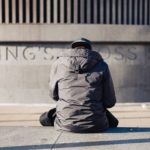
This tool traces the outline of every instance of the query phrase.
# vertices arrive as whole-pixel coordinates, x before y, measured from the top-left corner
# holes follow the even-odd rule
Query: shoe
[[[39,120],[42,126],[53,126],[53,125],[50,120],[48,116],[48,113],[46,112],[44,113],[40,116]]]

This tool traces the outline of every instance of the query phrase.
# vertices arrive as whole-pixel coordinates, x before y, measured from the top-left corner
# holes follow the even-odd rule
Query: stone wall
[[[55,58],[50,55],[50,51],[55,51],[55,49],[62,48],[69,48],[69,43],[52,42],[54,43],[37,44],[33,43],[28,44],[26,43],[22,44],[18,43],[10,44],[6,43],[0,45],[0,66],[1,70],[0,77],[0,103],[52,103],[52,101],[49,97],[48,85],[50,66],[52,62]],[[93,44],[93,49],[101,53],[105,61],[109,64],[112,75],[112,79],[113,78],[118,102],[149,102],[150,92],[150,82],[149,78],[150,74],[150,44],[118,44],[116,43],[112,44],[110,43],[104,44],[97,42]]]

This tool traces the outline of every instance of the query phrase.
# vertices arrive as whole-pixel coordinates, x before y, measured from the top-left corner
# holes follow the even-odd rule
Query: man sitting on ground
[[[91,42],[84,38],[80,39],[75,41],[71,45],[72,49],[64,50],[64,53],[58,54],[57,59],[53,64],[51,68],[50,75],[50,95],[53,99],[57,101],[56,108],[52,109],[48,112],[41,114],[40,121],[43,126],[52,126],[54,125],[56,129],[61,130],[83,133],[92,132],[100,132],[105,130],[111,127],[117,127],[119,121],[106,109],[115,106],[116,100],[115,93],[111,76],[108,65],[106,63],[98,52],[92,50]]]

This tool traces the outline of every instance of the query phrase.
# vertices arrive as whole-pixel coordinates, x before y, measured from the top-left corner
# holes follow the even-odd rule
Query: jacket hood
[[[72,41],[71,47],[74,48],[75,48],[79,46],[84,46],[88,49],[92,49],[92,46],[90,45],[92,45],[90,40],[83,38],[77,40],[73,42]]]
[[[69,67],[70,69],[70,71],[75,72],[79,72],[79,73],[88,71],[90,69],[96,65],[101,59],[102,61],[102,58],[100,54],[98,52],[90,50],[91,49],[67,49],[60,51],[60,49],[58,53],[55,51],[57,53],[57,57],[59,57],[62,61],[60,62],[64,64],[64,65]]]

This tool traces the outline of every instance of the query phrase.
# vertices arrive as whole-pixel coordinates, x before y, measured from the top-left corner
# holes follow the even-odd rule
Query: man
[[[93,132],[100,132],[105,130],[110,127],[117,127],[119,121],[106,109],[115,106],[116,100],[115,93],[112,80],[108,66],[104,61],[99,53],[92,50],[91,42],[84,38],[74,41],[71,45],[71,49],[65,50],[56,57],[58,58],[52,65],[50,76],[50,95],[53,99],[57,101],[56,108],[51,110],[48,112],[41,115],[40,121],[43,126],[49,126],[54,125],[56,129],[82,133]]]

